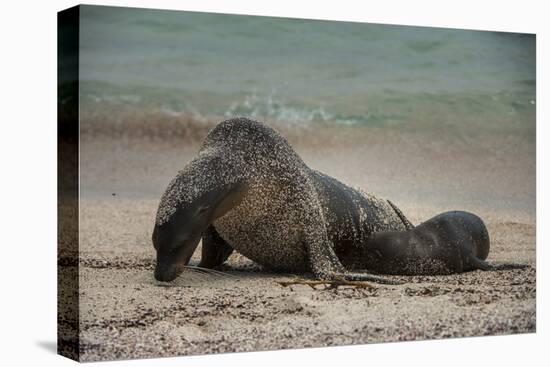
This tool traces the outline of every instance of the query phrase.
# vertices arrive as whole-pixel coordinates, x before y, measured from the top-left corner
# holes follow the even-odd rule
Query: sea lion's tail
[[[389,200],[387,200],[388,203],[396,213],[399,217],[405,226],[407,230],[413,229],[415,226],[409,221],[398,207]]]

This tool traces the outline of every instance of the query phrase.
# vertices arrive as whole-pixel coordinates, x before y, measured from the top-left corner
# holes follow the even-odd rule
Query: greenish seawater
[[[322,21],[122,8],[83,6],[81,11],[80,56],[81,103],[90,108],[100,108],[104,105],[158,109],[169,114],[188,114],[199,117],[228,117],[238,115],[296,124],[326,123],[384,125],[401,125],[413,121],[431,123],[479,119],[489,126],[505,128],[507,121],[515,121],[514,116],[533,129],[536,98],[535,36],[526,34]]]

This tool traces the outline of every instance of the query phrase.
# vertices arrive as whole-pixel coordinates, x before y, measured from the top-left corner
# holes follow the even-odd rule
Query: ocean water
[[[199,118],[245,116],[294,124],[334,123],[338,124],[401,125],[428,120],[433,124],[483,118],[484,124],[502,127],[520,121],[533,130],[536,99],[535,35],[342,22],[106,7],[82,6],[81,10],[80,55],[81,104],[98,109],[107,106],[150,108],[172,115],[185,114]]]

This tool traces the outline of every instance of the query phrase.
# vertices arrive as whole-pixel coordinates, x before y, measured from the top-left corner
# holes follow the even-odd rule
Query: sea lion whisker
[[[209,276],[220,277],[222,277],[226,274],[222,275],[216,272],[210,271],[211,269],[200,268],[192,266],[187,266],[184,268],[188,270],[191,272],[198,274],[200,274],[206,277]]]
[[[208,275],[202,272],[197,271],[189,269],[185,269],[188,271],[184,271],[174,280],[183,281],[189,281],[188,277],[196,277],[197,279],[204,280],[208,278]]]
[[[193,268],[209,273],[217,275],[223,277],[227,277],[238,278],[234,275],[224,272],[213,269],[196,266],[193,266]]]

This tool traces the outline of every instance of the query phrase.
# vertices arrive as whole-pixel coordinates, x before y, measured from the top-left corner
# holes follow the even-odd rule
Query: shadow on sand
[[[55,341],[37,341],[36,343],[38,346],[51,353],[57,354],[57,342]]]

